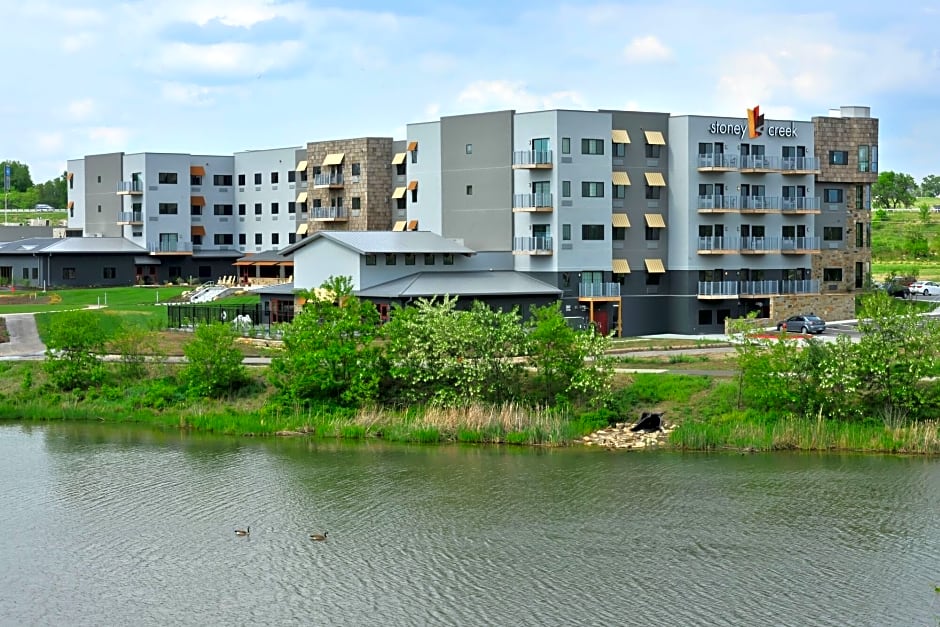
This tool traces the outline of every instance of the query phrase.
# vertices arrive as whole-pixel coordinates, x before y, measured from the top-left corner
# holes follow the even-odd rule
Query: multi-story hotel
[[[521,113],[509,110],[448,117],[407,126],[407,139],[367,138],[311,142],[302,147],[243,152],[230,156],[100,154],[69,162],[69,228],[90,237],[120,237],[137,244],[150,255],[138,257],[137,278],[209,277],[229,273],[235,257],[280,250],[317,231],[430,231],[474,250],[473,268],[522,272],[560,289],[565,316],[623,334],[722,332],[725,319],[753,313],[774,319],[810,310],[829,319],[852,318],[855,296],[870,272],[870,187],[877,177],[878,122],[865,107],[846,107],[810,121],[765,119],[758,107],[731,118],[647,112],[557,110]]]

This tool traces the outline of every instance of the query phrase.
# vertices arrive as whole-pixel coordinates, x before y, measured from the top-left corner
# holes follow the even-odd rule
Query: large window
[[[626,144],[614,142],[612,145],[612,156],[616,158],[624,158],[626,151]]]
[[[613,199],[624,199],[626,196],[626,185],[613,185]]]
[[[174,172],[158,172],[158,184],[177,184],[178,180],[178,174]]]
[[[73,267],[63,267],[62,272],[62,278],[65,280],[72,280],[76,279],[76,269]]]
[[[842,268],[823,268],[823,281],[830,282],[837,282],[842,281],[843,277],[843,272]]]
[[[583,138],[581,142],[582,146],[581,153],[587,155],[604,155],[604,140],[600,139]]]
[[[604,225],[592,224],[584,224],[582,227],[582,240],[587,241],[600,241],[604,240],[604,232],[605,230]]]
[[[158,213],[161,215],[174,215],[178,214],[178,207],[177,203],[159,203],[158,208]]]
[[[226,245],[232,245],[234,240],[233,234],[229,233],[216,233],[213,237],[214,244],[219,246]]]
[[[646,226],[645,229],[645,241],[659,241],[661,238],[661,233],[662,229]]]
[[[582,181],[582,197],[599,198],[604,198],[604,183],[600,182]]]
[[[830,226],[826,227],[823,227],[823,241],[842,241],[843,237],[843,231],[842,227],[837,227]]]
[[[868,172],[869,170],[870,159],[869,158],[869,145],[858,145],[858,168],[859,172]]]
[[[844,202],[844,197],[843,190],[839,188],[824,188],[824,202],[828,204],[840,204]]]
[[[213,183],[215,186],[226,187],[231,186],[233,181],[233,176],[229,174],[227,175],[221,174],[217,174],[213,176]],[[243,179],[244,175],[239,175]],[[239,183],[243,185],[243,180]]]
[[[651,159],[659,159],[661,156],[661,150],[662,146],[653,144],[647,144],[645,148],[645,154],[646,158]]]
[[[103,267],[103,279],[116,279],[116,267]]]
[[[213,209],[214,215],[219,216],[229,216],[233,215],[233,205],[229,204],[214,204]]]
[[[848,151],[840,150],[833,150],[829,152],[829,163],[832,165],[848,165]]]

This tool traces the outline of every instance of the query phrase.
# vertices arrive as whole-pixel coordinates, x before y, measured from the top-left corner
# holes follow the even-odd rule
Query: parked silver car
[[[826,322],[821,318],[813,314],[799,315],[792,316],[783,321],[779,322],[776,327],[778,331],[797,332],[807,334],[822,334],[826,329]]]

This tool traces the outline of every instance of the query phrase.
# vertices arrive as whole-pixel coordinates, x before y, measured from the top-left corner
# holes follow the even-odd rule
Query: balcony
[[[545,255],[553,255],[553,238],[549,236],[538,236],[536,237],[517,237],[513,238],[513,254],[538,256]]]
[[[821,203],[819,197],[807,197],[803,196],[793,197],[785,197],[781,198],[781,209],[784,214],[816,214],[821,213]]]
[[[765,254],[771,252],[775,252],[780,250],[780,238],[774,237],[767,237],[761,236],[759,237],[741,237],[739,250],[741,254]]]
[[[698,254],[712,255],[735,254],[738,252],[738,238],[724,237],[699,237],[697,241],[697,250]]]
[[[760,174],[781,171],[779,160],[777,157],[770,157],[763,155],[749,155],[740,157],[740,173]]]
[[[779,213],[781,209],[780,197],[770,196],[741,196],[741,213],[744,214],[748,213],[752,214],[757,213]]]
[[[815,175],[820,173],[820,163],[818,158],[814,157],[782,157],[780,164],[782,173],[786,175]]]
[[[193,246],[191,242],[170,241],[160,241],[156,242],[148,242],[148,249],[151,255],[176,254],[180,254],[185,255],[192,254],[193,250]]]
[[[553,166],[552,159],[553,155],[551,150],[545,151],[528,151],[514,151],[513,156],[512,169],[551,169]]]
[[[697,295],[699,299],[716,299],[762,297],[798,294],[819,294],[819,282],[815,280],[766,280],[764,281],[728,281],[698,282]]]
[[[821,241],[819,237],[799,237],[791,238],[783,237],[780,242],[780,251],[784,254],[810,254],[820,252]]]
[[[698,157],[698,166],[697,168],[699,172],[725,172],[736,171],[739,159],[738,155],[715,154],[700,154]]]
[[[740,211],[740,196],[704,195],[698,197],[697,209],[698,213],[734,213]]]
[[[314,188],[342,188],[344,185],[344,178],[342,173],[321,173],[314,176]]]
[[[136,225],[143,224],[143,212],[139,211],[126,212],[122,211],[118,213],[117,220],[117,224],[122,225]]]
[[[142,195],[144,191],[144,185],[142,181],[136,180],[132,180],[130,181],[121,181],[117,183],[117,188],[116,193],[119,195]]]
[[[551,193],[533,193],[531,194],[514,194],[513,199],[513,212],[553,212],[553,199]]]
[[[612,282],[610,283],[579,283],[579,299],[586,300],[619,300],[621,284]]]
[[[345,207],[339,206],[331,206],[327,207],[313,207],[310,211],[312,220],[323,222],[343,222],[347,221],[348,217]]]

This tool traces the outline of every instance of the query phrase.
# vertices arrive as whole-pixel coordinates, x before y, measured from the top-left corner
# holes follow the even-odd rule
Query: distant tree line
[[[10,188],[6,198],[9,208],[32,208],[39,204],[46,204],[56,208],[65,208],[67,203],[67,173],[63,172],[60,176],[42,183],[33,183],[28,165],[15,161],[0,161],[0,177],[2,177],[6,166],[10,165]],[[0,193],[8,191],[0,187]],[[4,185],[2,180],[0,180],[0,186]]]
[[[917,197],[935,197],[940,196],[940,176],[934,175],[926,175],[918,186],[914,177],[908,174],[889,171],[884,171],[879,174],[877,181],[872,187],[872,202],[875,207],[892,208],[913,207]]]

